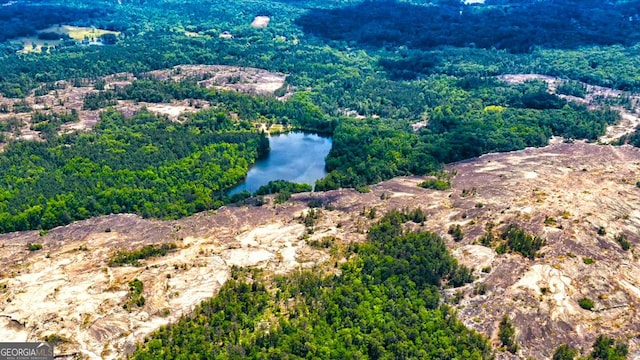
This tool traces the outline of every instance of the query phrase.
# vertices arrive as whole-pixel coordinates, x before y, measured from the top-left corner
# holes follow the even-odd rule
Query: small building
[[[219,38],[229,39],[233,38],[233,36],[229,31],[226,31],[222,32],[219,36]]]

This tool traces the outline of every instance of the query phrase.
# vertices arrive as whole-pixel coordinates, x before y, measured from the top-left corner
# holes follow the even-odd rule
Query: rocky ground
[[[465,291],[466,296],[459,304],[459,316],[469,326],[489,335],[497,343],[497,324],[504,314],[508,314],[518,329],[518,340],[521,345],[520,357],[546,358],[560,343],[569,343],[575,347],[587,349],[597,335],[603,333],[616,338],[628,339],[633,358],[640,356],[637,328],[640,319],[637,310],[640,293],[640,268],[636,249],[623,250],[614,238],[623,233],[634,245],[638,245],[640,226],[640,190],[636,185],[640,163],[640,153],[634,148],[579,144],[569,145],[564,144],[504,154],[487,155],[476,160],[453,165],[458,174],[454,179],[454,190],[451,198],[453,207],[458,211],[453,220],[462,223],[466,236],[462,242],[454,245],[455,253],[462,262],[479,270],[486,269],[489,273],[478,272],[479,279]],[[515,223],[547,240],[540,259],[530,260],[514,254],[501,255],[475,244],[489,221],[500,227]],[[577,304],[581,298],[588,298],[596,302],[592,311],[583,309]],[[455,194],[461,189],[476,189],[473,196],[465,197]],[[484,294],[473,295],[474,289],[487,289]]]
[[[0,106],[6,106],[9,112],[0,114],[0,123],[18,119],[21,123],[18,131],[0,134],[8,139],[41,140],[39,132],[31,129],[31,118],[34,112],[51,113],[67,113],[73,110],[78,113],[79,121],[62,125],[61,132],[84,130],[91,129],[99,120],[101,110],[83,110],[83,101],[87,94],[97,92],[94,87],[96,80],[87,80],[75,85],[70,82],[62,81],[56,83],[58,88],[36,97],[35,92],[23,99],[6,98],[0,95]],[[177,81],[186,80],[195,80],[203,87],[238,91],[250,94],[268,95],[285,86],[286,75],[256,68],[215,65],[181,65],[170,69],[152,71],[141,75],[160,79]],[[144,108],[155,113],[168,116],[171,120],[179,120],[180,115],[194,112],[209,107],[209,103],[203,100],[186,99],[169,103],[151,103],[120,100],[112,107],[128,116]],[[105,89],[110,89],[127,86],[137,79],[132,73],[119,73],[104,77]],[[16,103],[23,101],[32,109],[26,112],[16,113],[11,111]],[[280,99],[285,99],[293,94],[288,90]],[[0,141],[0,151],[2,148],[2,141]]]
[[[296,217],[302,214],[305,206],[293,203],[282,208],[262,207],[225,208],[213,213],[204,213],[176,222],[147,221],[133,215],[112,215],[80,222],[53,230],[44,236],[34,232],[4,235],[0,241],[0,262],[2,266],[0,281],[0,337],[8,341],[42,340],[46,335],[57,334],[70,342],[59,346],[61,353],[79,354],[86,359],[117,358],[134,348],[136,342],[158,327],[175,320],[206,298],[213,296],[228,277],[232,266],[258,266],[278,274],[301,267],[310,266],[329,258],[327,254],[309,247],[301,240],[306,228]],[[175,243],[179,248],[166,256],[145,260],[138,266],[109,266],[109,260],[120,250],[136,250],[146,244]],[[137,278],[144,284],[145,306],[129,310],[123,307],[129,299],[129,282]],[[44,245],[40,251],[26,251],[28,243]]]
[[[429,219],[416,229],[434,231],[444,236],[457,259],[473,268],[478,280],[462,288],[445,290],[446,301],[453,303],[457,293],[458,317],[467,325],[487,335],[497,346],[497,324],[505,313],[510,316],[517,330],[520,358],[548,359],[555,348],[565,342],[587,351],[598,333],[628,340],[632,356],[640,356],[640,343],[637,330],[640,323],[640,264],[636,248],[640,243],[640,189],[636,185],[640,168],[639,149],[575,143],[551,145],[545,148],[490,155],[448,166],[454,175],[450,191],[425,190],[417,186],[423,177],[398,178],[371,187],[370,193],[342,190],[294,195],[291,201],[280,205],[229,207],[171,222],[144,220],[132,215],[114,215],[83,221],[53,230],[44,236],[34,232],[0,235],[0,337],[11,341],[37,340],[54,333],[71,340],[59,348],[66,353],[78,353],[87,358],[117,358],[132,349],[135,343],[161,325],[169,323],[207,297],[213,296],[229,275],[231,266],[257,266],[271,272],[283,272],[326,262],[333,255],[308,246],[310,240],[333,236],[342,242],[363,241],[367,227],[374,221],[362,215],[374,207],[378,218],[389,209],[421,207]],[[498,255],[494,249],[478,244],[488,222],[494,223],[496,233],[513,223],[547,240],[539,258],[531,260],[514,253]],[[108,267],[108,261],[118,249],[137,249],[145,244],[175,242],[179,249],[165,256],[145,261],[140,266]],[[144,283],[145,306],[128,311],[122,307],[128,299],[128,282],[137,277]],[[300,217],[315,198],[324,204],[319,221],[308,239]],[[460,224],[464,238],[456,243],[446,231],[452,225]],[[614,238],[623,233],[634,246],[625,252]],[[585,296],[596,303],[592,310],[582,309],[577,302]],[[43,244],[43,250],[27,251],[27,243]],[[499,351],[499,358],[511,356]]]

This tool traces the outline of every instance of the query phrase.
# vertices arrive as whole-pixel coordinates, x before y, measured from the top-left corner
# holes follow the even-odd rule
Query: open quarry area
[[[463,287],[445,290],[445,301],[458,308],[458,317],[468,326],[486,335],[497,345],[498,322],[506,313],[513,320],[520,349],[517,357],[549,358],[556,347],[565,342],[587,351],[599,333],[628,340],[631,357],[640,356],[640,340],[636,337],[640,319],[640,262],[636,248],[640,242],[640,189],[636,185],[640,164],[640,150],[628,146],[616,147],[578,143],[550,145],[546,147],[484,156],[449,166],[452,189],[441,191],[418,188],[423,177],[398,178],[372,186],[369,193],[346,190],[296,194],[285,204],[275,204],[269,197],[263,206],[226,207],[175,221],[145,220],[133,215],[112,215],[79,222],[41,234],[35,231],[1,235],[0,336],[11,341],[37,341],[56,333],[68,341],[58,346],[63,354],[74,354],[82,358],[118,358],[133,350],[136,343],[160,326],[172,322],[215,293],[229,277],[232,266],[259,267],[275,275],[314,265],[331,272],[338,260],[335,250],[314,248],[308,244],[330,236],[336,240],[332,247],[365,240],[367,228],[389,209],[421,208],[428,217],[424,224],[412,224],[410,229],[440,233],[458,260],[473,269],[476,281]],[[489,228],[497,234],[513,223],[547,241],[533,260],[514,253],[497,254],[494,245],[482,246],[479,241]],[[110,266],[109,261],[119,250],[134,250],[150,244],[170,244],[178,246],[165,256],[147,259],[134,266]],[[140,279],[146,301],[141,307],[125,309],[132,279]],[[322,204],[312,232],[307,231],[301,218],[309,209],[309,203]],[[459,225],[464,235],[458,242],[446,233],[452,225]],[[586,297],[595,303],[590,311],[579,306],[577,301]],[[622,234],[632,243],[626,252],[616,240]],[[42,244],[41,250],[28,251],[29,244]],[[512,354],[498,352],[498,356],[508,358]]]
[[[92,80],[60,81],[49,85],[50,89],[46,89],[44,85],[23,99],[0,97],[0,122],[9,123],[12,130],[0,134],[6,139],[40,140],[42,136],[31,121],[35,113],[67,114],[71,112],[78,114],[78,121],[62,124],[60,132],[65,132],[91,129],[100,120],[100,112],[105,109],[91,110],[83,108],[86,95],[100,92],[95,87],[97,79]],[[152,71],[137,76],[144,78],[153,78],[170,81],[195,81],[202,87],[214,89],[239,91],[248,94],[271,95],[285,85],[286,75],[255,68],[218,65],[182,65],[169,69]],[[136,102],[129,100],[119,100],[111,107],[129,116],[144,108],[154,113],[167,116],[171,120],[178,121],[183,114],[196,112],[209,107],[209,103],[203,100],[187,99],[180,101],[175,100],[169,103]],[[118,73],[101,78],[105,90],[123,88],[139,79],[132,73]],[[281,97],[285,99],[293,93],[288,91]],[[2,147],[2,142],[0,137],[0,150]]]

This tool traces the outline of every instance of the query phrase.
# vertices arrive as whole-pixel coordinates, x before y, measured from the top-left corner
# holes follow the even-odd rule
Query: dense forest
[[[439,286],[457,287],[473,279],[468,268],[460,266],[448,252],[443,240],[433,233],[404,233],[402,224],[422,213],[391,211],[370,229],[367,243],[353,245],[349,251],[359,255],[340,266],[341,275],[329,275],[306,270],[276,279],[277,291],[270,291],[258,272],[234,270],[233,279],[227,282],[216,297],[200,305],[195,312],[172,325],[161,329],[138,348],[132,359],[172,359],[200,357],[222,359],[311,359],[385,358],[422,359],[489,359],[493,357],[491,347],[486,340],[466,328],[456,319],[454,310],[440,303]]]
[[[421,113],[412,113],[403,108],[409,118],[428,120],[428,126],[415,132],[408,130],[409,124],[404,121],[389,122],[379,118],[363,120],[348,119],[341,122],[334,132],[333,147],[327,160],[328,177],[317,181],[317,189],[331,189],[339,187],[354,187],[387,179],[397,175],[423,174],[438,170],[439,164],[462,160],[490,152],[515,150],[530,146],[544,146],[552,135],[573,139],[585,139],[594,140],[603,133],[607,125],[617,122],[619,115],[610,109],[589,110],[584,106],[566,102],[554,95],[547,94],[545,83],[534,81],[510,88],[493,80],[461,81],[451,77],[436,76],[414,83],[422,88],[413,102],[421,105],[427,110]]]
[[[426,6],[394,1],[374,1],[368,0],[350,6],[333,9],[323,9],[305,14],[295,21],[306,32],[329,39],[344,41],[351,45],[395,48],[402,45],[412,48],[426,49],[444,45],[460,47],[471,47],[505,49],[517,53],[529,52],[535,47],[571,49],[587,45],[634,45],[640,38],[632,20],[640,20],[640,6],[634,2],[605,3],[593,0],[581,1],[544,1],[544,6],[539,2],[511,1],[491,6],[467,6],[455,1],[440,1],[437,6]],[[566,21],[558,21],[557,16],[562,16]]]
[[[46,229],[102,214],[127,212],[160,218],[175,218],[221,205],[224,191],[233,186],[245,176],[250,164],[268,151],[268,142],[264,134],[231,130],[235,125],[224,116],[196,119],[180,125],[142,111],[129,119],[114,111],[106,111],[93,132],[56,137],[46,142],[17,142],[0,155],[0,195],[2,202],[0,209],[0,231],[6,232],[41,228]]]
[[[640,33],[633,24],[637,19],[637,2],[579,3],[568,1],[516,2],[466,5],[455,1],[439,1],[430,5],[388,1],[214,3],[162,1],[158,2],[68,1],[65,6],[78,10],[65,12],[69,23],[121,31],[114,45],[90,47],[68,44],[43,53],[15,54],[15,46],[6,40],[0,68],[0,94],[18,98],[41,89],[55,89],[55,80],[71,79],[81,87],[107,74],[129,71],[140,79],[123,88],[101,90],[85,97],[83,109],[105,111],[105,122],[89,134],[57,136],[61,124],[77,120],[72,113],[63,116],[43,114],[33,118],[32,130],[41,131],[46,143],[10,143],[2,155],[3,181],[1,211],[4,221],[0,231],[48,228],[91,216],[114,212],[134,212],[145,216],[176,217],[216,207],[228,201],[221,194],[246,174],[246,169],[262,152],[244,154],[244,150],[265,148],[249,141],[244,149],[211,150],[215,144],[238,144],[257,136],[251,122],[266,121],[333,135],[333,147],[325,163],[329,175],[316,183],[317,190],[362,186],[400,175],[425,174],[438,170],[443,164],[497,151],[507,151],[545,145],[551,136],[595,140],[619,115],[606,107],[596,111],[548,93],[544,82],[534,81],[509,86],[493,76],[513,72],[536,72],[625,89],[637,89],[638,47],[633,43]],[[126,148],[104,151],[97,174],[113,164],[138,164],[144,160],[161,179],[157,169],[181,160],[184,166],[179,183],[191,179],[190,186],[147,178],[138,193],[124,201],[120,181],[79,181],[74,176],[54,178],[77,154],[65,147],[79,139],[104,137],[104,125],[121,116],[105,109],[120,100],[159,102],[201,98],[213,108],[192,115],[187,125],[162,125],[172,129],[197,129],[200,133],[185,141],[201,144],[177,155],[163,150],[168,135],[150,134],[143,123],[154,116],[142,114],[131,120],[122,119]],[[179,64],[223,64],[258,67],[288,73],[287,84],[296,93],[284,102],[271,97],[203,89],[194,79],[174,82],[144,77],[145,71],[170,67]],[[207,164],[225,153],[233,172],[200,176],[197,164],[206,146]],[[48,24],[30,25],[40,19],[28,10],[17,27],[26,34]],[[45,6],[36,1],[2,7],[6,17],[25,7]],[[249,26],[255,15],[271,16],[272,20],[265,29]],[[96,199],[92,188],[99,183],[110,195]],[[234,34],[232,39],[219,38],[223,30]],[[142,157],[140,148],[155,149]],[[241,121],[230,122],[231,113],[237,115]],[[128,138],[140,132],[149,138]],[[52,149],[59,149],[56,160],[51,158]],[[140,174],[125,181],[140,182]],[[68,21],[61,15],[51,22]],[[565,92],[581,88],[565,86]],[[133,166],[126,171],[143,171]],[[422,122],[428,126],[411,127]]]
[[[90,24],[97,19],[108,18],[110,15],[106,8],[101,6],[97,6],[90,8],[83,6],[75,6],[62,3],[53,4],[36,1],[15,1],[8,5],[4,4],[0,9],[0,42],[23,36],[30,36],[35,35],[38,30],[46,29],[51,26],[72,22],[78,24]],[[41,16],[44,12],[48,16]]]

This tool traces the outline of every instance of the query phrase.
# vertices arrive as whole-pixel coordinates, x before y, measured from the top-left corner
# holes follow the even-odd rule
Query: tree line
[[[367,243],[352,246],[351,251],[355,256],[340,267],[340,275],[326,275],[316,271],[304,270],[275,279],[276,293],[267,291],[269,283],[249,271],[233,270],[232,278],[221,289],[218,296],[199,305],[193,314],[182,317],[177,323],[161,328],[139,345],[132,359],[162,359],[203,356],[224,359],[246,358],[251,359],[284,358],[296,359],[311,358],[327,359],[346,358],[441,358],[492,359],[492,349],[487,340],[462,325],[451,308],[439,304],[441,286],[458,286],[472,280],[468,269],[458,264],[448,252],[443,240],[433,233],[404,233],[401,226],[413,217],[412,213],[392,211],[370,228]]]
[[[143,111],[127,119],[119,112],[108,110],[101,115],[101,119],[92,132],[56,136],[45,142],[17,141],[7,147],[0,157],[0,232],[50,228],[99,215],[113,213],[136,213],[145,217],[174,218],[221,206],[225,201],[225,192],[245,177],[249,166],[268,151],[268,140],[264,134],[238,129],[233,122],[216,123],[219,117],[209,113],[193,121],[176,123]],[[208,122],[215,122],[218,126],[210,126]]]

